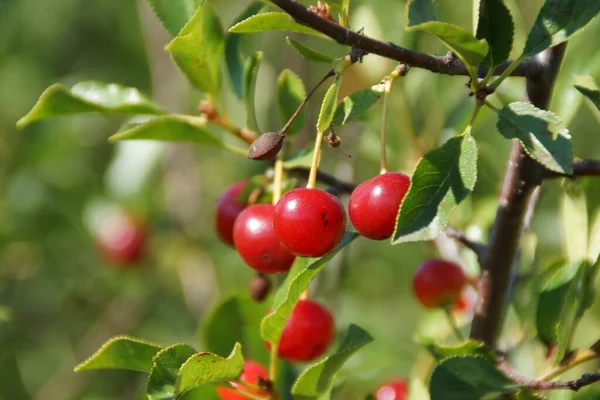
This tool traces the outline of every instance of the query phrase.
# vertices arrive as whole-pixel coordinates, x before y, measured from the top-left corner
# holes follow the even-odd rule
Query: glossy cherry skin
[[[283,247],[277,238],[273,229],[273,214],[276,206],[269,204],[256,204],[248,207],[241,212],[235,222],[233,232],[233,236],[235,247],[238,252],[247,264],[254,269],[263,273],[276,273],[288,271],[294,261],[295,256]]]
[[[254,361],[246,360],[244,363],[244,368],[239,380],[244,383],[253,386],[259,386],[261,379],[266,381],[268,378],[268,373],[264,366]],[[235,381],[231,381],[230,384],[235,388],[217,387],[217,393],[221,400],[247,400],[250,398],[239,392],[243,392],[259,396],[267,396],[269,393],[260,390],[252,391]]]
[[[101,222],[97,234],[97,241],[101,254],[108,260],[118,266],[126,267],[135,265],[143,256],[146,239],[146,231],[142,223],[132,216],[122,211],[109,213]]]
[[[377,240],[384,240],[392,236],[394,230],[399,207],[410,186],[410,178],[405,174],[394,172],[388,172],[372,178],[364,182],[357,186],[350,196],[348,209],[351,222],[360,234],[370,239]]]
[[[375,391],[374,396],[375,400],[403,400],[408,399],[408,389],[406,380],[394,380],[382,385]]]
[[[222,242],[233,247],[234,244],[233,237],[233,228],[235,221],[238,216],[247,206],[238,200],[240,194],[248,182],[244,180],[234,183],[222,192],[218,200],[215,215],[215,225],[217,233]]]
[[[320,257],[334,249],[344,236],[346,225],[346,217],[344,207],[337,197],[320,189],[296,188],[286,193],[280,200],[276,206],[273,221],[275,232],[282,245],[295,255],[309,257]]]
[[[416,272],[413,278],[413,290],[417,299],[424,307],[428,308],[454,306],[460,299],[463,288],[468,281],[461,267],[454,263],[439,259],[430,259],[422,264]]]
[[[300,300],[292,312],[284,327],[279,344],[278,354],[280,358],[293,362],[305,362],[314,360],[324,354],[333,340],[335,335],[335,327],[333,318],[329,311],[323,306],[311,300]]]

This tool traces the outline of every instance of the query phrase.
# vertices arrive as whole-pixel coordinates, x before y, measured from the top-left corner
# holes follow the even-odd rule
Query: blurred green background
[[[0,398],[4,400],[37,399],[138,399],[146,381],[142,373],[115,371],[73,374],[73,367],[115,334],[129,334],[162,344],[185,342],[202,349],[197,328],[216,303],[236,293],[245,294],[252,274],[233,250],[218,242],[213,227],[214,206],[220,192],[232,182],[263,172],[267,165],[196,145],[143,142],[108,144],[106,138],[117,130],[126,118],[91,115],[46,120],[18,132],[14,123],[31,108],[42,91],[56,81],[70,85],[82,80],[98,80],[138,87],[170,111],[193,113],[201,94],[192,90],[162,48],[170,40],[144,1],[0,0]],[[414,376],[424,379],[430,362],[413,340],[418,331],[444,339],[450,331],[441,313],[423,311],[411,295],[411,276],[422,260],[437,255],[460,261],[473,275],[478,272],[473,256],[443,236],[435,242],[392,246],[360,239],[326,268],[313,289],[316,298],[333,309],[339,330],[354,322],[369,331],[377,340],[348,361],[342,376],[353,376],[342,398],[353,399],[389,378]],[[472,108],[463,77],[446,77],[415,69],[392,89],[388,144],[391,169],[411,173],[418,156],[464,128]],[[576,157],[589,158],[600,155],[599,113],[572,88],[574,83],[600,81],[600,22],[596,22],[570,42],[551,109],[561,115],[571,129]],[[455,211],[451,224],[483,240],[494,215],[497,195],[510,144],[495,131],[495,115],[485,109],[473,129],[480,151],[478,184],[472,197]],[[243,39],[246,56],[262,48],[266,53],[260,70],[257,97],[259,125],[267,132],[281,127],[274,99],[277,76],[284,67],[294,70],[310,88],[329,68],[304,61],[285,44],[283,32],[272,32]],[[110,265],[99,255],[89,223],[97,210],[107,206],[127,208],[147,221],[150,235],[147,256],[137,268],[123,270]],[[377,173],[381,105],[375,106],[364,122],[340,129],[342,148],[324,150],[322,169],[348,181],[359,182]],[[426,52],[445,54],[444,48],[431,37],[403,31],[404,2],[388,0],[351,1],[352,28],[364,27],[367,35]],[[536,252],[523,257],[523,269],[544,268],[562,255],[558,200],[560,181],[545,185],[530,239],[539,243]],[[393,62],[370,55],[347,73],[340,95],[377,83],[395,67]],[[523,322],[533,300],[526,287],[518,292],[524,312],[512,312],[507,325],[506,348],[536,335],[531,321]],[[514,56],[519,52],[542,1],[507,0],[516,24]],[[448,20],[471,30],[473,22],[472,2],[440,1]],[[600,307],[595,306],[584,321],[576,342],[587,346],[600,337]],[[515,357],[524,372],[534,377],[542,350],[540,345],[520,345]],[[226,28],[250,2],[211,0]],[[519,100],[523,97],[524,81],[516,77],[502,86],[493,102]],[[242,125],[245,119],[242,103],[232,94],[228,81],[225,98],[232,121]],[[337,57],[349,50],[319,39],[292,35],[296,39]],[[310,143],[319,100],[310,103],[304,130],[297,139],[298,147]],[[600,391],[582,390],[580,398],[600,398]]]

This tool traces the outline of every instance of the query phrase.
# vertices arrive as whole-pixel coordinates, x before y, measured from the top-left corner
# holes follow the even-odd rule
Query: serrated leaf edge
[[[138,343],[162,349],[164,349],[157,344],[134,337],[126,335],[120,335],[111,338],[107,341],[93,354],[84,361],[75,366],[74,372],[79,372],[84,370],[85,366],[98,357],[106,348],[110,346],[116,342],[122,340],[127,340]]]

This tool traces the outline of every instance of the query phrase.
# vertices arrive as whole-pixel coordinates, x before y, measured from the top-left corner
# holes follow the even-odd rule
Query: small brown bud
[[[198,110],[200,114],[205,115],[208,120],[212,120],[216,118],[217,116],[217,111],[212,103],[212,102],[205,100],[201,100],[198,106]]]
[[[250,291],[251,297],[254,301],[259,302],[263,301],[267,296],[270,292],[271,284],[269,280],[266,276],[262,274],[257,274],[252,280],[250,284]]]
[[[322,18],[328,19],[329,20],[334,21],[333,16],[332,18],[330,7],[327,3],[319,1],[318,0],[316,8],[315,6],[309,6],[309,11],[310,11],[316,14]]]
[[[271,158],[278,154],[282,147],[285,136],[278,132],[268,132],[257,138],[250,146],[248,153],[248,158],[255,160],[263,160]]]

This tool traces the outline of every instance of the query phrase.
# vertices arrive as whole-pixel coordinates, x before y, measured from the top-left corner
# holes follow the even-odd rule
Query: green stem
[[[587,349],[579,352],[576,356],[569,360],[566,364],[557,366],[552,369],[537,379],[543,381],[549,381],[560,375],[581,364],[585,362],[599,357],[598,353],[591,349]]]
[[[451,310],[449,306],[445,306],[444,308],[449,324],[451,327],[455,335],[459,342],[461,342],[465,341],[465,338],[459,328],[455,320]]]
[[[269,372],[269,379],[272,383],[273,385],[276,381],[277,375],[278,351],[278,345],[271,343],[270,359]]]
[[[509,77],[516,68],[527,58],[525,54],[523,54],[513,62],[496,80],[494,80],[490,86],[494,88],[495,89],[497,89],[500,84],[508,77]]]
[[[381,128],[380,145],[380,174],[384,174],[388,172],[387,164],[386,149],[386,128],[387,122],[388,96],[391,89],[392,83],[392,79],[386,79],[384,89],[382,124]]]
[[[501,112],[499,111],[501,110],[492,104],[486,99],[484,103],[485,105],[497,113]]]

